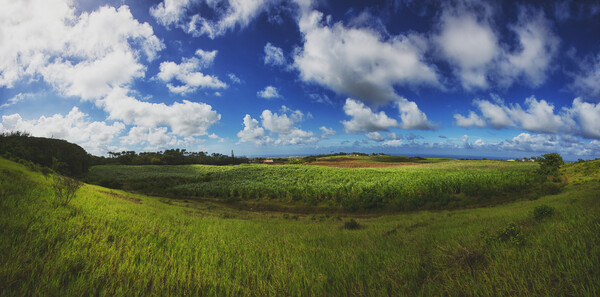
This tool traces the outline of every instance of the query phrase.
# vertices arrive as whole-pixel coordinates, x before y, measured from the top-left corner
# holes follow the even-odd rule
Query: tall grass
[[[48,182],[38,174],[32,174],[22,167],[0,159],[0,183],[2,191],[0,213],[0,296],[150,296],[154,295],[189,296],[424,296],[440,295],[461,296],[477,295],[492,296],[598,296],[600,292],[600,201],[600,183],[588,182],[569,186],[561,194],[492,207],[451,211],[421,212],[373,217],[354,217],[362,228],[350,230],[343,227],[348,218],[301,216],[295,220],[281,214],[238,211],[207,202],[176,200],[138,195],[92,186],[83,186],[71,204],[56,208],[47,206],[52,194]],[[515,244],[508,240],[485,240],[489,236],[500,238],[506,227],[518,228],[523,244]],[[531,213],[540,204],[555,208],[554,215],[538,222]]]
[[[517,195],[529,192],[535,180],[531,172],[535,164],[511,163],[496,161],[455,161],[442,163],[379,169],[364,168],[358,169],[335,168],[299,165],[280,165],[276,166],[262,165],[216,166],[94,166],[87,180],[92,183],[126,189],[147,194],[175,197],[208,197],[229,200],[277,200],[287,202],[299,202],[311,205],[323,205],[351,210],[382,208],[393,210],[433,209],[486,203],[501,197],[509,199]]]

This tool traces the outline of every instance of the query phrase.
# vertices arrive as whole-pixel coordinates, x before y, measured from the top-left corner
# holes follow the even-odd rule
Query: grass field
[[[376,156],[355,158],[341,157],[326,157],[306,165],[275,165],[253,164],[233,166],[214,166],[200,165],[178,166],[132,166],[110,165],[92,167],[86,181],[94,184],[152,195],[194,198],[214,198],[228,202],[240,201],[275,209],[281,204],[326,209],[342,209],[348,211],[360,211],[380,209],[396,211],[422,209],[443,209],[496,203],[532,194],[540,187],[532,172],[538,165],[531,163],[492,161],[462,161],[446,159],[432,159],[422,160],[403,157]],[[355,168],[346,168],[349,163]],[[323,163],[327,166],[315,166]]]
[[[82,187],[68,206],[54,206],[48,179],[15,163],[0,158],[0,296],[146,296],[159,295],[182,296],[399,296],[481,296],[599,296],[600,292],[600,161],[567,165],[564,170],[571,183],[559,194],[540,197],[536,200],[521,200],[491,207],[446,211],[426,211],[378,216],[329,215],[325,214],[302,215],[274,212],[256,212],[235,210],[212,202],[152,197],[89,185]],[[534,220],[534,209],[546,205],[555,210],[552,216]],[[466,167],[487,168],[488,162],[468,162]],[[343,227],[353,218],[360,224],[356,230]],[[222,172],[234,170],[223,166]],[[165,175],[173,171],[166,166]]]

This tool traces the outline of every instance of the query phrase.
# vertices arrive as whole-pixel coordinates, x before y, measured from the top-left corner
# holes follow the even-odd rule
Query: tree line
[[[108,157],[91,156],[91,161],[92,165],[107,165],[111,164],[120,165],[189,165],[193,164],[214,165],[236,165],[244,163],[249,163],[249,159],[245,157],[236,157],[232,152],[231,156],[218,153],[214,153],[210,154],[206,152],[189,152],[185,149],[169,149],[164,151],[152,152],[141,152],[137,153],[134,151],[108,152]]]

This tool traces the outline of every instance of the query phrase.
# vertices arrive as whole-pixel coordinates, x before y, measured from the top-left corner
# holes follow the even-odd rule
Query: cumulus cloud
[[[497,38],[490,26],[485,20],[478,20],[475,14],[463,12],[459,13],[455,12],[445,12],[441,18],[441,30],[439,35],[432,37],[440,50],[443,57],[456,67],[454,71],[461,81],[462,85],[465,89],[470,89],[474,87],[485,88],[488,84],[486,76],[490,62],[498,55],[499,47]]]
[[[410,101],[405,98],[401,97],[396,103],[399,110],[400,116],[402,123],[400,127],[404,129],[432,130],[436,128],[436,126],[428,120],[424,112],[420,110],[415,102]]]
[[[485,121],[473,111],[470,111],[469,116],[465,117],[459,114],[454,114],[455,121],[458,126],[466,128],[477,127],[481,128],[485,126]]]
[[[134,126],[129,130],[128,135],[121,138],[121,143],[128,145],[148,144],[151,146],[160,146],[177,145],[177,138],[171,135],[168,135],[168,129],[165,127],[151,128]]]
[[[0,17],[0,86],[12,87],[15,82],[26,76],[33,77],[40,75],[68,96],[79,96],[83,99],[95,99],[109,92],[111,87],[120,87],[128,84],[135,78],[142,77],[145,68],[139,61],[144,55],[148,61],[154,59],[158,51],[163,49],[164,45],[153,33],[152,27],[146,23],[140,23],[134,19],[128,7],[124,5],[117,9],[110,7],[102,7],[91,13],[84,12],[77,16],[71,1],[60,0],[36,1],[5,1]]]
[[[220,120],[221,116],[209,105],[204,103],[185,100],[168,105],[161,103],[153,103],[140,101],[127,95],[127,90],[121,89],[115,89],[105,98],[98,103],[109,113],[109,119],[124,121],[127,124],[133,124],[142,127],[150,128],[164,126],[169,127],[173,133],[180,135],[191,136],[199,136],[206,135],[209,128],[214,124]]]
[[[284,66],[288,63],[287,62],[284,56],[283,51],[281,48],[275,46],[270,43],[267,43],[264,48],[264,64],[266,65],[279,66]]]
[[[589,138],[600,139],[600,103],[597,104],[585,102],[580,98],[575,98],[570,109],[565,108],[565,112],[568,117],[566,121],[573,125],[577,121],[579,128],[574,128],[579,130],[579,134],[584,137]]]
[[[397,127],[399,126],[398,122],[394,119],[389,117],[382,111],[378,113],[373,112],[372,109],[367,106],[363,103],[354,99],[348,98],[344,106],[344,112],[348,115],[352,117],[352,119],[348,121],[342,121],[346,133],[357,133],[367,131],[373,132],[380,131],[386,131],[390,128]]]
[[[239,142],[247,142],[259,145],[269,144],[280,145],[306,144],[316,142],[319,140],[313,132],[302,130],[294,125],[305,118],[304,114],[299,110],[294,110],[282,105],[281,114],[276,113],[269,110],[263,110],[261,116],[262,128],[257,120],[248,115],[245,116],[243,121],[244,129],[238,132],[237,136],[240,138]],[[266,135],[265,129],[270,132],[270,135]]]
[[[271,5],[280,2],[279,0],[251,0],[247,1],[227,0],[206,1],[200,0],[165,0],[150,9],[150,13],[156,20],[160,24],[168,28],[177,27],[194,36],[200,36],[205,35],[212,39],[223,35],[227,32],[236,28],[244,29],[253,20],[262,13],[268,10]],[[208,11],[204,13],[200,13],[200,6],[208,7]]]
[[[228,86],[215,76],[210,75],[206,75],[199,71],[208,67],[212,64],[217,54],[217,50],[211,51],[204,51],[199,48],[196,52],[197,57],[187,58],[182,58],[182,62],[179,64],[170,61],[162,62],[160,65],[160,71],[157,75],[158,78],[164,82],[169,82],[173,80],[179,81],[181,85],[175,85],[168,83],[167,86],[171,92],[176,93],[183,94],[196,91],[199,88],[211,88],[215,89],[224,88]]]
[[[63,139],[80,145],[89,152],[93,154],[102,154],[107,150],[107,146],[120,134],[125,127],[124,123],[116,122],[109,124],[105,122],[91,121],[88,115],[81,112],[77,107],[73,107],[67,115],[56,114],[50,117],[41,116],[40,118],[32,120],[23,120],[19,114],[3,115],[0,127],[4,131],[24,131],[28,132],[33,136]]]
[[[551,63],[558,52],[560,41],[542,10],[537,10],[523,6],[519,6],[519,16],[517,22],[508,25],[517,40],[502,39],[494,28],[491,19],[491,7],[484,4],[475,2],[477,8],[461,6],[446,9],[441,15],[437,34],[432,37],[440,57],[451,65],[463,88],[467,90],[484,89],[495,86],[507,88],[517,81],[525,83],[533,87],[541,85],[546,79],[551,68]],[[483,14],[479,13],[482,9],[488,12]]]
[[[282,97],[277,90],[278,89],[272,86],[266,86],[265,89],[262,90],[257,92],[257,96],[267,99],[273,99],[280,98]]]
[[[561,134],[574,134],[589,138],[600,139],[600,103],[596,104],[583,101],[581,98],[575,98],[572,103],[571,107],[564,107],[559,111],[555,112],[555,108],[553,104],[544,100],[538,100],[532,96],[525,99],[524,108],[519,104],[506,105],[501,101],[495,103],[485,100],[475,100],[473,105],[477,106],[482,115],[482,118],[472,110],[467,118],[459,114],[455,114],[456,124],[462,127],[468,128],[475,127],[484,127],[487,123],[491,127],[497,129],[508,127],[514,127],[536,133]]]
[[[541,85],[546,79],[550,70],[550,64],[558,51],[560,40],[551,29],[551,24],[542,11],[537,11],[527,8],[521,8],[517,23],[509,27],[516,35],[518,39],[519,50],[514,51],[506,54],[500,64],[500,84],[504,86],[510,86],[514,81],[522,78],[534,87]]]
[[[380,33],[368,28],[352,28],[346,27],[341,23],[336,23],[330,26],[323,22],[323,13],[316,11],[305,11],[299,20],[299,27],[304,39],[304,43],[294,56],[294,65],[300,73],[300,78],[306,82],[313,82],[330,89],[340,94],[344,94],[372,104],[382,104],[401,99],[394,91],[394,85],[413,86],[426,85],[440,86],[436,69],[426,64],[423,56],[427,46],[426,40],[422,37],[415,34],[409,35],[400,35],[385,39]]]
[[[254,143],[258,145],[261,145],[265,143],[270,141],[270,138],[266,137],[264,129],[262,128],[257,120],[252,118],[250,115],[246,114],[243,120],[243,124],[244,126],[243,130],[240,131],[236,134],[239,138],[239,142],[245,142]]]

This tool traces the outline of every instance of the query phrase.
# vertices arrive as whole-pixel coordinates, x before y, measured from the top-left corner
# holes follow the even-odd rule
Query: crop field
[[[213,198],[228,202],[245,201],[272,204],[278,202],[351,211],[378,209],[395,210],[405,210],[451,208],[487,204],[531,194],[540,187],[531,173],[538,165],[531,163],[496,161],[465,161],[442,159],[410,160],[406,162],[386,159],[346,158],[327,158],[305,165],[276,165],[254,164],[227,166],[192,165],[182,166],[134,166],[108,165],[92,167],[86,181],[94,184],[152,195],[193,198]],[[344,168],[335,164],[358,164],[360,168]],[[334,165],[328,166],[318,166],[323,163]],[[382,164],[391,167],[378,167]]]
[[[537,196],[493,206],[457,210],[425,211],[378,215],[339,213],[298,214],[282,212],[259,212],[233,209],[211,201],[154,197],[84,184],[70,204],[56,207],[50,179],[15,163],[0,158],[0,296],[289,296],[599,296],[600,290],[600,161],[566,165],[562,172],[570,183],[558,194]],[[427,163],[420,167],[367,169],[359,175],[411,174],[428,173],[434,168],[447,178],[456,166],[493,179],[493,172],[517,174],[526,174],[531,166],[487,161]],[[164,177],[213,174],[240,174],[235,167],[164,167]],[[313,166],[239,166],[255,175],[257,170],[274,175],[283,172],[324,172],[320,178],[326,179],[332,168]],[[158,176],[157,169],[126,167],[120,169],[101,167],[112,174],[152,176]]]

